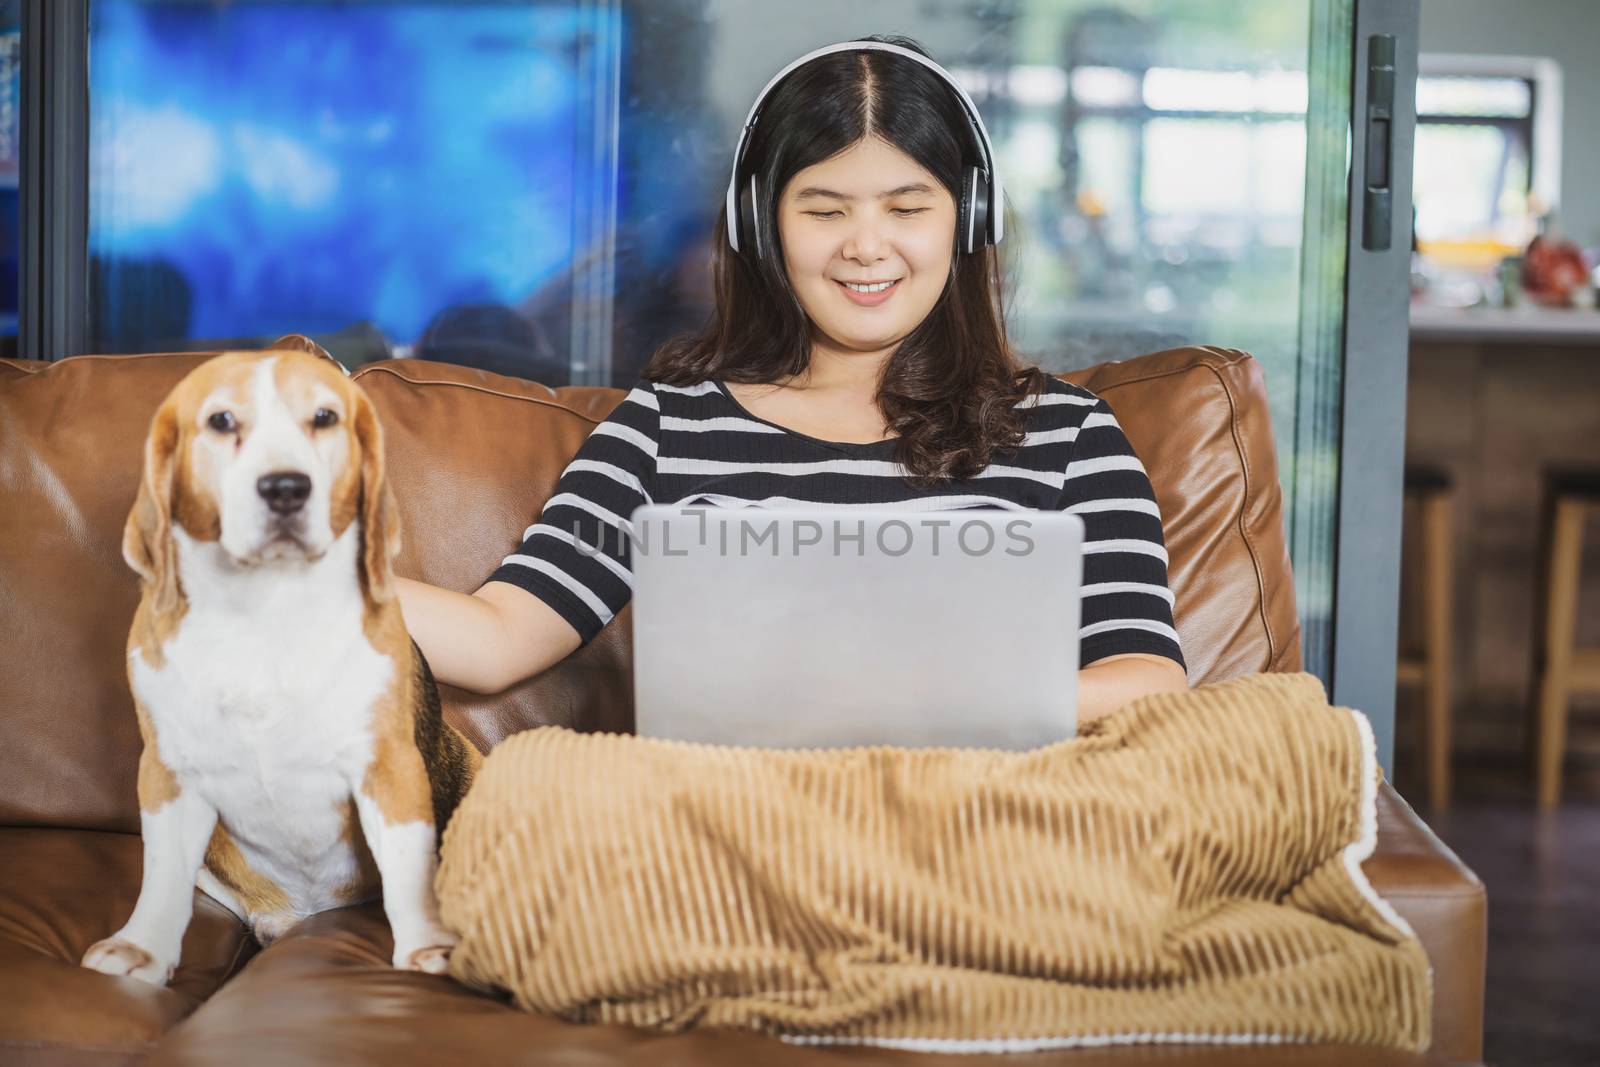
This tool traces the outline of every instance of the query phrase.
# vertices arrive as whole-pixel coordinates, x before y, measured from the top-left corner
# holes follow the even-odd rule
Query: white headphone
[[[1002,186],[994,164],[992,144],[973,100],[945,69],[928,57],[906,48],[885,42],[849,41],[823,47],[795,59],[776,74],[757,95],[740,134],[725,199],[727,241],[736,252],[749,249],[760,255],[762,242],[756,214],[762,199],[757,177],[753,172],[741,179],[746,149],[763,102],[773,88],[795,69],[822,56],[849,51],[881,51],[905,57],[933,71],[953,91],[968,119],[973,141],[981,158],[981,165],[965,166],[958,206],[958,233],[961,251],[971,254],[987,244],[998,244],[1003,237]]]

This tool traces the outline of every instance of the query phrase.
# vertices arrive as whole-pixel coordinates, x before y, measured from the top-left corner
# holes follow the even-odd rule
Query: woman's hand
[[[1078,672],[1078,720],[1080,724],[1111,713],[1139,697],[1158,692],[1180,692],[1188,689],[1185,671],[1172,659],[1152,654],[1130,653],[1103,658]]]

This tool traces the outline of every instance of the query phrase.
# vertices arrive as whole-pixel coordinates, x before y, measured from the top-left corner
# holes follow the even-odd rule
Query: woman
[[[1172,617],[1160,516],[1147,478],[1110,409],[1087,391],[1017,363],[1005,335],[997,242],[1001,218],[984,216],[993,166],[981,121],[949,77],[908,40],[874,38],[813,52],[780,74],[757,101],[736,159],[727,215],[717,226],[714,313],[702,332],[664,344],[623,402],[586,440],[520,548],[471,596],[399,580],[406,622],[439,679],[479,692],[497,692],[556,663],[595,636],[630,597],[628,538],[618,533],[634,507],[647,501],[693,506],[877,505],[935,510],[969,507],[1074,510],[1086,524],[1079,719],[1087,722],[1147,693],[1186,688],[1186,677]]]

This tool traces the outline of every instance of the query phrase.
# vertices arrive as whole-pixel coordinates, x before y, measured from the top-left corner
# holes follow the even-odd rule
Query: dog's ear
[[[354,432],[361,451],[359,499],[362,544],[360,558],[360,571],[369,598],[377,604],[394,598],[392,564],[401,547],[398,508],[386,476],[382,431],[374,407],[362,391],[357,386],[354,390]]]
[[[142,476],[136,498],[125,525],[122,547],[124,559],[149,588],[152,607],[159,613],[177,608],[179,594],[178,585],[177,548],[172,532],[174,469],[179,435],[175,405],[169,400],[160,407],[153,418],[146,441]]]
[[[274,350],[282,350],[301,351],[309,353],[343,368],[325,348],[304,334],[292,333],[281,336],[268,347]]]

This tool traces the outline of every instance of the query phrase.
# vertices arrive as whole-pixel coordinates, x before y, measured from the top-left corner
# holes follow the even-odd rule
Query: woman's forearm
[[[407,627],[438,681],[481,693],[496,692],[508,685],[508,635],[494,606],[481,598],[396,576],[395,583]]]
[[[544,671],[580,647],[581,638],[571,624],[539,598],[517,586],[497,581],[487,582],[471,596],[397,576],[396,585],[407,628],[426,657],[436,679],[480,694],[496,693]]]
[[[1082,723],[1112,713],[1137,698],[1157,692],[1182,691],[1188,688],[1185,674],[1176,662],[1164,657],[1129,654],[1100,660],[1081,670],[1078,675],[1078,721]]]

